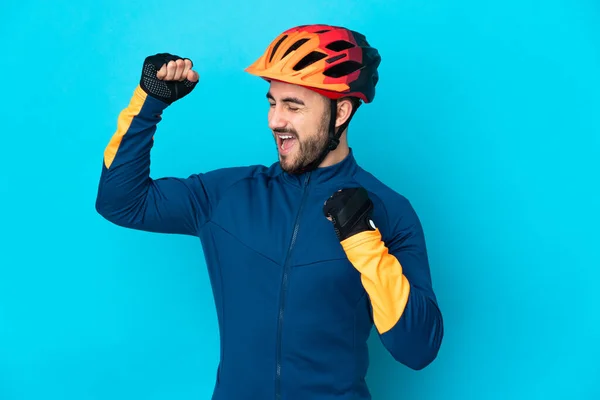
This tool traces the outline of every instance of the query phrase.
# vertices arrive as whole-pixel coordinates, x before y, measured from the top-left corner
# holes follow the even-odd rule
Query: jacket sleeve
[[[138,84],[128,105],[118,116],[117,128],[105,149],[96,202],[96,211],[109,221],[117,225],[134,229],[160,233],[196,235],[202,225],[210,219],[213,207],[218,198],[218,188],[228,184],[240,174],[230,169],[217,170],[202,174],[195,174],[185,178],[166,177],[158,179],[150,178],[150,154],[154,141],[154,134],[168,104],[147,95]]]
[[[423,230],[417,215],[406,199],[403,205],[402,217],[391,226],[389,239],[384,244],[380,230],[362,232],[343,241],[342,245],[350,261],[360,273],[362,282],[371,302],[374,323],[382,342],[385,347],[397,361],[415,370],[423,369],[437,357],[443,335],[443,319],[433,290]]]

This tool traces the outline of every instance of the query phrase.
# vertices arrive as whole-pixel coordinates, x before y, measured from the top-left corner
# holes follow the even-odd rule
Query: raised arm
[[[331,217],[343,248],[354,267],[360,272],[363,285],[370,299],[373,313],[374,324],[384,346],[397,361],[415,370],[423,369],[436,358],[442,341],[444,331],[442,315],[438,306],[432,287],[424,237],[420,223],[415,212],[407,201],[397,205],[402,208],[402,221],[392,221],[391,238],[388,243],[384,243],[381,233],[371,221],[372,202],[363,188],[355,188],[341,191],[334,194],[324,207],[324,214]]]
[[[156,232],[195,235],[202,224],[210,217],[211,207],[214,200],[212,192],[208,188],[211,184],[211,175],[196,174],[184,179],[170,177],[155,179],[150,178],[150,154],[153,144],[153,136],[162,117],[163,111],[175,101],[182,98],[191,92],[198,82],[198,73],[192,69],[192,64],[190,60],[167,54],[159,54],[148,57],[144,62],[140,83],[136,88],[128,105],[119,115],[116,131],[105,149],[96,202],[96,211],[106,219],[118,225],[134,229]]]

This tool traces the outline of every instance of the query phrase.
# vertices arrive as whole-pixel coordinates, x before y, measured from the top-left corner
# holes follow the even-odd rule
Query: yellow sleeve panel
[[[118,119],[117,128],[104,152],[104,161],[106,168],[110,168],[113,161],[119,149],[124,136],[128,133],[133,120],[140,112],[146,101],[147,95],[138,84],[135,90],[128,106],[120,112]]]
[[[343,248],[354,267],[360,272],[362,284],[370,298],[373,310],[374,323],[379,333],[383,334],[392,328],[398,321],[402,315],[407,304],[410,291],[410,286],[408,280],[403,274],[403,269],[398,259],[388,252],[388,249],[382,239],[379,229],[372,231],[365,231],[348,238],[341,242]]]

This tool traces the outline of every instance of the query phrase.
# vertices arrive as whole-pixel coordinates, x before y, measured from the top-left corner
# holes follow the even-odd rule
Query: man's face
[[[313,161],[327,144],[328,140],[329,108],[328,99],[323,96],[308,89],[295,85],[272,81],[267,96],[270,106],[268,116],[269,126],[274,135],[278,151],[280,164],[284,170],[290,173],[296,173],[304,166]]]

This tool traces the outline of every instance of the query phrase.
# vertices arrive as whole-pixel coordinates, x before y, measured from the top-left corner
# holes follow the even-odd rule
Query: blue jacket
[[[374,326],[384,346],[397,361],[413,369],[422,369],[436,358],[443,334],[443,322],[432,287],[424,236],[418,217],[407,199],[387,187],[357,164],[352,151],[341,163],[298,176],[285,173],[278,164],[224,168],[180,178],[150,179],[150,154],[157,125],[167,104],[147,95],[137,86],[129,104],[119,115],[117,129],[105,150],[95,209],[107,220],[120,226],[146,231],[197,236],[201,242],[212,286],[218,319],[221,344],[213,400],[286,399],[287,400],[370,399],[365,379],[369,362],[367,340]],[[361,233],[340,243],[330,222],[323,216],[322,205],[339,188],[364,186],[374,204],[373,218],[378,230]]]

